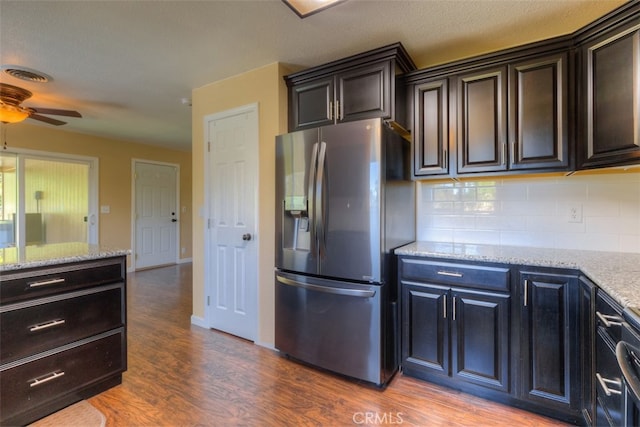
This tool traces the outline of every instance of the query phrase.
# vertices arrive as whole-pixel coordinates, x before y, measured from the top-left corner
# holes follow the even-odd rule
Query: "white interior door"
[[[150,163],[135,161],[135,265],[136,269],[152,267],[175,263],[177,259],[177,223],[178,219],[177,202],[177,166]]]
[[[208,235],[208,258],[207,279],[209,296],[207,309],[210,327],[250,340],[255,340],[257,327],[257,191],[258,146],[258,120],[257,105],[252,105],[205,118],[205,132],[209,143],[207,185],[209,202]]]

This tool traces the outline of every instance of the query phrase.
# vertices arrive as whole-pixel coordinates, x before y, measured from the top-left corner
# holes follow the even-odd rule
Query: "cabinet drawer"
[[[115,331],[99,335],[95,339],[59,352],[43,355],[43,356],[15,366],[11,364],[3,366],[0,372],[0,394],[2,398],[0,404],[0,413],[3,420],[8,420],[28,411],[45,405],[62,395],[69,394],[113,375],[118,375],[126,368],[125,337],[124,328]]]
[[[400,264],[400,271],[401,279],[441,283],[463,286],[470,288],[474,288],[505,291],[508,291],[510,287],[510,279],[509,268],[501,266],[479,265],[434,261],[422,259],[402,258]]]
[[[622,316],[622,311],[610,297],[602,292],[598,292],[596,300],[596,318],[597,330],[607,338],[615,346],[616,343],[621,340],[622,326],[623,319]]]
[[[4,305],[9,303],[67,292],[87,287],[102,285],[125,280],[125,257],[117,257],[98,260],[52,266],[45,268],[24,269],[13,272],[4,272],[0,277],[0,303]]]
[[[120,327],[124,324],[124,290],[122,285],[116,284],[103,287],[89,289],[31,301],[0,307],[0,362],[5,363],[30,355],[35,354],[103,332]]]
[[[614,351],[599,332],[596,336],[596,376],[595,380],[596,394],[596,418],[598,426],[618,426],[623,425],[623,408],[624,402],[622,380],[622,376]]]

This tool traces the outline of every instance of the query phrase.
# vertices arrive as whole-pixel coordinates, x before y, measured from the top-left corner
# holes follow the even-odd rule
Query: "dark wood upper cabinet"
[[[507,90],[506,67],[500,67],[495,69],[483,70],[462,75],[456,78],[457,120],[457,173],[502,171],[507,169],[507,108]]]
[[[414,172],[416,176],[449,174],[449,98],[448,79],[444,78],[415,85],[414,90],[414,127],[413,131],[415,148],[414,153]]]
[[[390,118],[392,113],[390,69],[390,61],[384,61],[336,75],[337,87],[337,95],[335,109],[335,116],[336,122],[350,121],[374,117]]]
[[[569,154],[568,115],[569,95],[568,78],[568,56],[566,52],[518,62],[509,66],[510,87],[509,92],[509,134],[510,150],[509,169],[567,168],[570,164]]]
[[[333,114],[332,107],[334,88],[334,77],[318,79],[308,83],[295,86],[290,89],[290,99],[291,97],[289,117],[296,124],[296,128],[318,127],[324,125],[333,123]]]
[[[570,97],[573,92],[568,76],[573,69],[570,37],[562,37],[467,60],[408,73],[407,82],[412,88],[414,111],[414,177],[476,174],[517,173],[529,170],[539,172],[546,171],[569,170],[572,166],[571,123],[573,102]]]
[[[415,65],[400,43],[397,43],[285,76],[285,80],[289,88],[289,130],[293,131],[330,124],[363,119],[380,117],[400,122],[401,126],[406,126],[406,107],[405,92],[403,86],[402,74],[415,69]]]
[[[579,159],[581,168],[587,168],[638,163],[640,159],[640,19],[637,4],[631,15],[621,17],[617,16],[594,27],[588,37],[580,41],[581,69],[582,120],[580,124],[581,138],[579,145]]]

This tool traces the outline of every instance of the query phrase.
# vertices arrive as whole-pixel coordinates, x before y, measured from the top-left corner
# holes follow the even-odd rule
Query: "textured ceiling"
[[[313,66],[395,42],[401,41],[419,68],[572,32],[626,2],[618,0],[350,0],[301,20],[281,0],[135,1],[58,1],[0,0],[0,65],[20,65],[41,71],[53,77],[50,83],[29,83],[1,74],[0,81],[28,88],[35,95],[23,105],[78,110],[84,115],[82,119],[69,118],[65,130],[186,150],[191,148],[190,108],[180,101],[191,97],[192,89],[274,62],[281,62],[301,67]]]

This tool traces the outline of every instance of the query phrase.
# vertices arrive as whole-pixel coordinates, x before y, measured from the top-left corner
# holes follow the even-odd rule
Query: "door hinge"
[[[210,152],[210,141],[208,141],[207,144],[207,151]]]
[[[210,306],[210,296],[207,296],[207,306]]]

